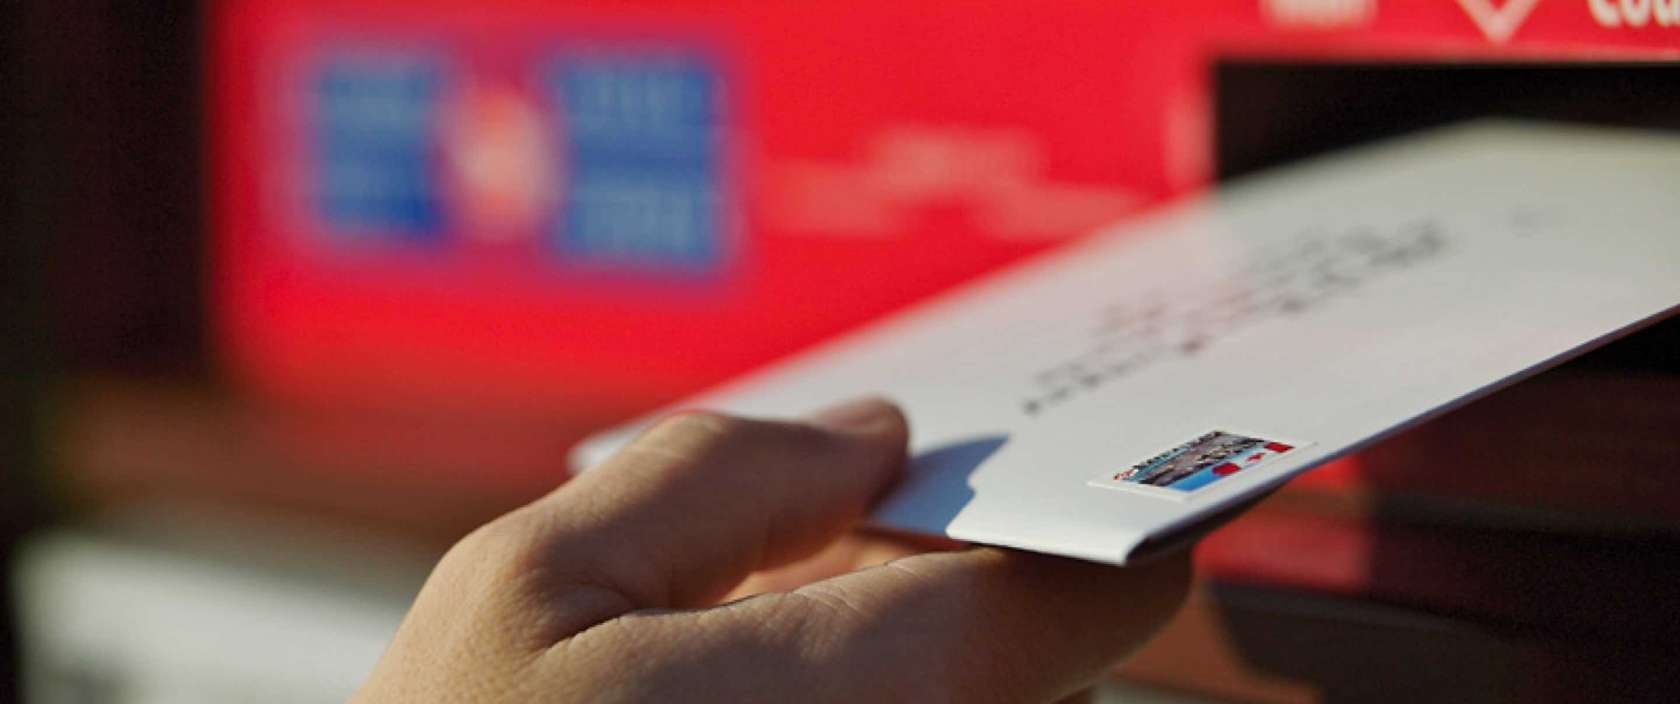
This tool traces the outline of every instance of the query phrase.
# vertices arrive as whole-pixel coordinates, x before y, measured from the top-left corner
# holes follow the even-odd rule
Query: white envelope
[[[1482,121],[1311,160],[1178,203],[961,288],[683,404],[758,416],[795,415],[829,401],[873,391],[901,402],[911,422],[913,460],[907,480],[872,516],[882,526],[1120,565],[1192,535],[1297,474],[1655,320],[1680,305],[1680,138],[1665,134]],[[645,421],[587,441],[573,458],[587,468],[619,445]]]

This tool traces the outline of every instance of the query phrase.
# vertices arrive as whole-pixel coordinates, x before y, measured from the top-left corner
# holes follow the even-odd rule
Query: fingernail
[[[823,408],[808,415],[807,420],[816,425],[835,430],[848,430],[853,431],[870,429],[890,419],[897,413],[896,408],[892,403],[878,396],[866,396],[837,403]]]

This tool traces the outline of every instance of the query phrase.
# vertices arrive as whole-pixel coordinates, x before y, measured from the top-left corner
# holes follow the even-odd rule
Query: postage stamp
[[[1170,496],[1180,496],[1212,484],[1226,477],[1258,466],[1294,451],[1300,447],[1301,443],[1256,437],[1219,430],[1210,431],[1124,469],[1092,480],[1093,485],[1114,488],[1138,489],[1148,493]]]

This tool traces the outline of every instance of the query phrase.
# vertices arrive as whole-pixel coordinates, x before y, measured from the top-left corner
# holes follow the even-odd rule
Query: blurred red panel
[[[209,80],[214,307],[225,364],[244,385],[273,396],[324,402],[565,408],[609,421],[717,382],[1205,182],[1210,170],[1208,60],[1230,52],[1324,58],[1671,57],[1680,29],[1659,23],[1605,25],[1586,3],[1471,0],[1379,4],[1374,0],[1002,3],[523,2],[248,0],[212,5]]]

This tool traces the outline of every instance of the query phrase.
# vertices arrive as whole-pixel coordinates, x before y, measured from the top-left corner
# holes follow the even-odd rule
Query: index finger
[[[850,526],[895,479],[902,463],[907,430],[902,415],[888,401],[866,398],[829,408],[801,422],[762,421],[702,412],[681,413],[655,426],[595,469],[497,522],[506,543],[520,546],[521,559],[511,561],[514,572],[532,579],[545,607],[544,639],[558,639],[636,609],[689,607],[710,604],[752,571],[776,566],[814,552]]]

